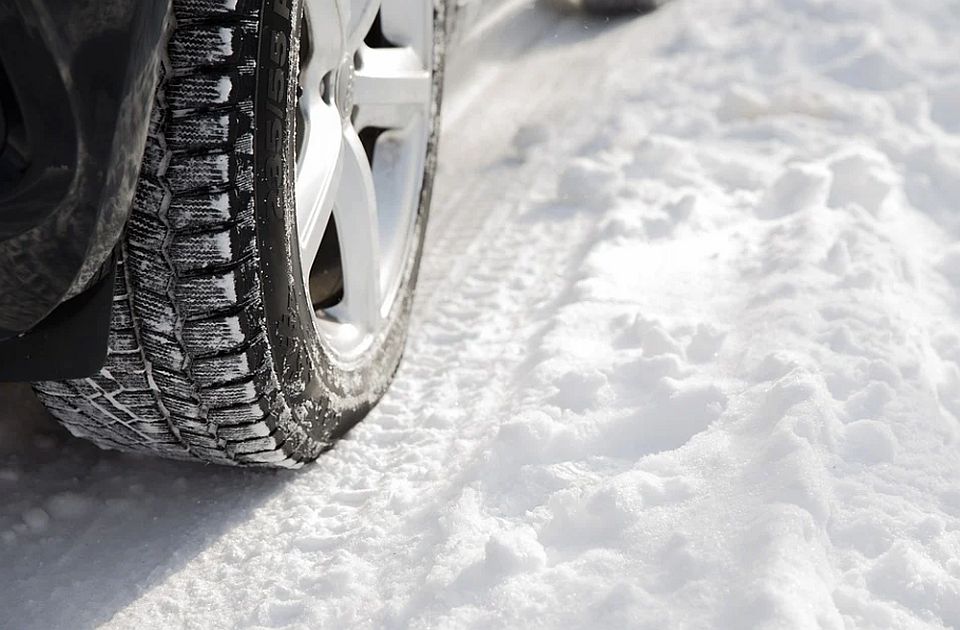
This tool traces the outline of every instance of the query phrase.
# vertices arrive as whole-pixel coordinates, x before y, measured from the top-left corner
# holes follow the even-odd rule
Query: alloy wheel
[[[337,361],[348,362],[361,356],[382,329],[397,294],[414,239],[429,134],[433,87],[433,5],[420,0],[305,0],[301,32],[296,179],[297,230],[303,278],[314,305],[316,330]]]

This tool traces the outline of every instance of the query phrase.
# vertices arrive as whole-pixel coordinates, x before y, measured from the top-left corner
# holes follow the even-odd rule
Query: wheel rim
[[[316,331],[336,357],[344,362],[362,355],[382,330],[398,294],[405,265],[414,240],[429,135],[433,85],[433,10],[430,0],[305,0],[302,24],[299,88],[296,181],[297,228],[303,279],[314,306]]]

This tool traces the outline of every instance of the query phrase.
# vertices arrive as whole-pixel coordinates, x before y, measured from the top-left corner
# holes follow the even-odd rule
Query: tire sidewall
[[[360,420],[384,393],[397,368],[402,354],[421,255],[435,171],[444,49],[445,18],[442,0],[435,0],[434,99],[418,213],[398,292],[384,326],[363,354],[348,365],[341,363],[319,335],[303,276],[299,253],[295,200],[295,141],[301,0],[263,0],[254,99],[255,140],[254,149],[255,180],[255,210],[264,331],[271,352],[270,360],[286,404],[314,440],[328,441]]]

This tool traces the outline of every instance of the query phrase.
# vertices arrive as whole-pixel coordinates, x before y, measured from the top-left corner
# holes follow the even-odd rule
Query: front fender
[[[146,138],[170,0],[10,0],[0,3],[0,247],[0,341],[33,328],[54,309],[89,286],[111,254],[128,217]]]

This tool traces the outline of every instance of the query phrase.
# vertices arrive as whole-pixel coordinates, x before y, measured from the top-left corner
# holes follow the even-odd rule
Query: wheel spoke
[[[310,33],[310,51],[306,58],[302,60],[300,78],[300,83],[304,90],[319,89],[325,75],[338,67],[347,51],[347,41],[346,24],[350,14],[350,0],[335,0],[335,2],[312,3],[306,8],[305,15]]]
[[[298,161],[296,187],[297,222],[301,262],[305,277],[309,276],[310,269],[319,249],[335,200],[336,191],[339,189],[344,160],[343,126],[336,108],[326,105],[318,96],[310,102],[301,104],[305,109],[305,144]]]
[[[344,286],[344,300],[336,309],[335,314],[340,320],[374,330],[380,317],[380,277],[379,224],[373,178],[365,151],[359,137],[349,126],[344,133],[343,162],[342,172],[333,210],[340,247]]]
[[[422,67],[420,59],[411,48],[372,49],[365,47],[360,50],[360,66],[356,73],[354,85],[354,101],[357,106],[357,116],[353,124],[358,128],[373,126],[395,128],[404,126],[415,116],[429,107],[432,90],[432,79],[430,73]]]
[[[370,31],[381,5],[381,0],[352,0],[350,9],[349,20],[345,20],[346,32],[347,51],[357,51],[363,43],[364,39]]]
[[[356,73],[354,88],[354,101],[357,105],[372,104],[428,104],[431,94],[431,77],[429,72],[423,68],[417,54],[410,48],[373,49],[365,47],[361,50],[361,64]]]

